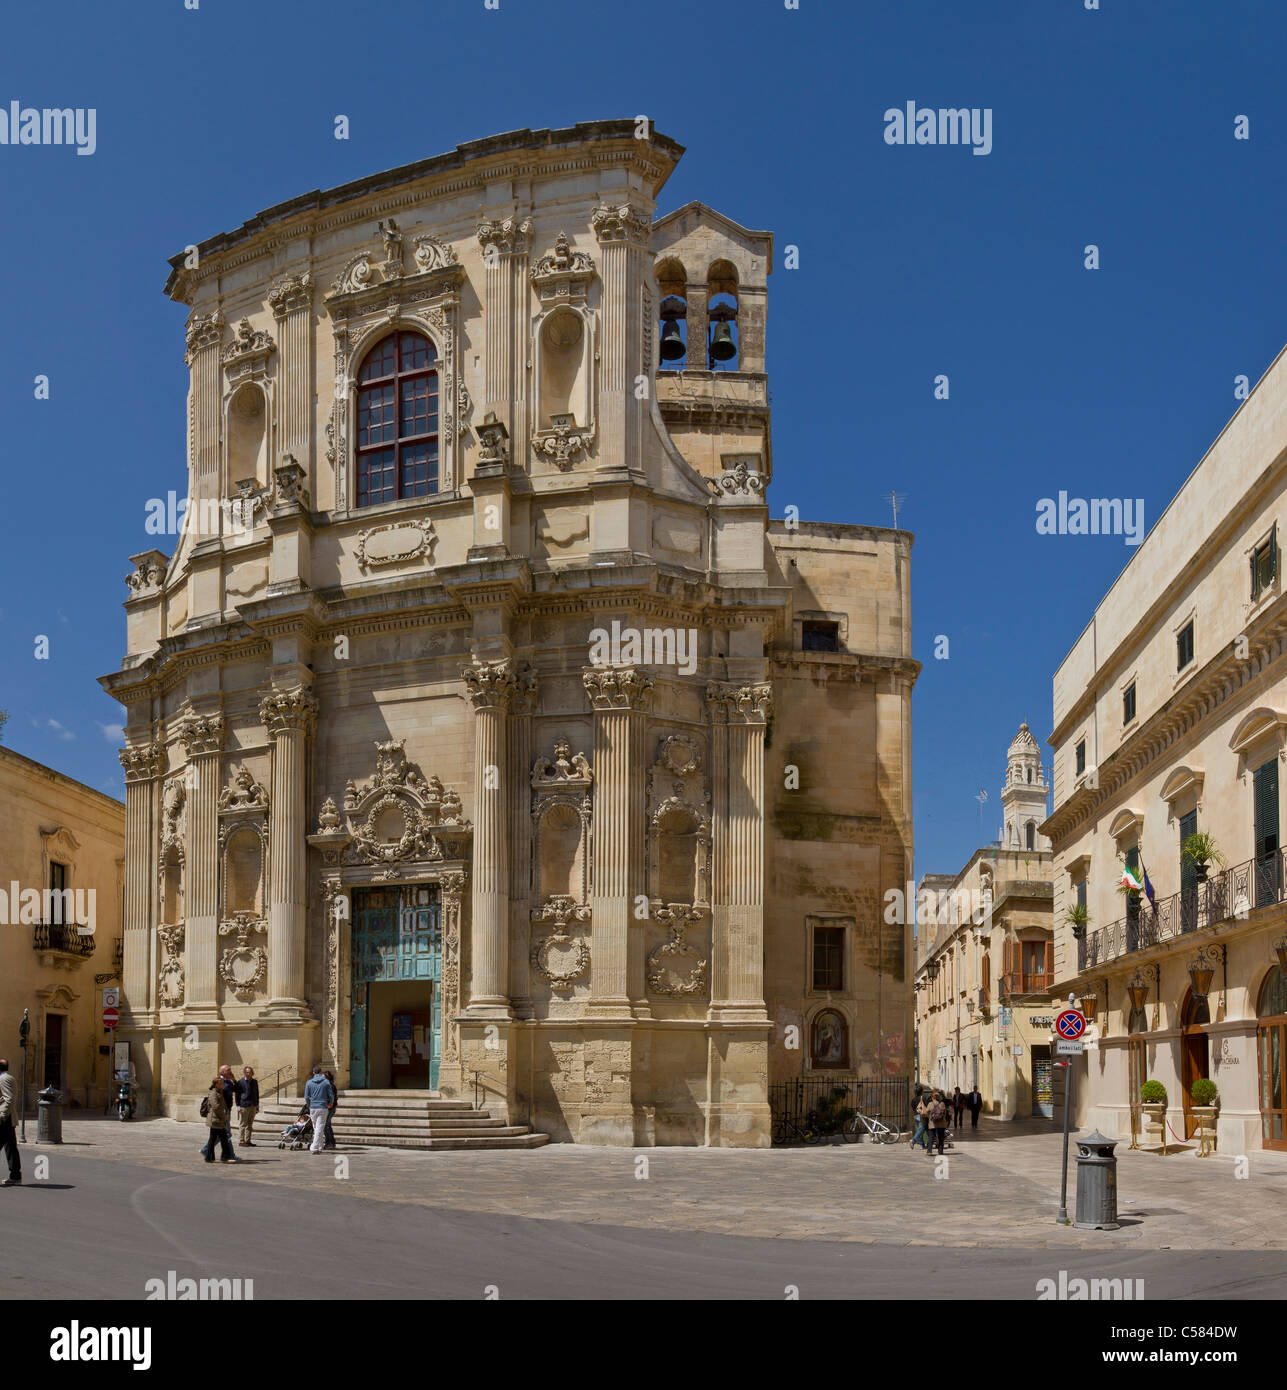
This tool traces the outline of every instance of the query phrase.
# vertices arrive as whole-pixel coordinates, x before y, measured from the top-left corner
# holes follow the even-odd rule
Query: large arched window
[[[438,381],[435,346],[421,334],[403,331],[389,335],[368,352],[358,372],[357,487],[356,506],[362,507],[399,499],[436,493],[439,484]]]

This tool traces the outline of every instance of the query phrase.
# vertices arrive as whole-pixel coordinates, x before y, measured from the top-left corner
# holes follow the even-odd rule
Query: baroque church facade
[[[772,239],[695,202],[658,218],[657,199],[683,148],[631,120],[481,139],[438,157],[284,203],[172,260],[167,294],[188,308],[188,516],[174,549],[131,558],[127,657],[102,684],[127,710],[123,1026],[144,1095],[157,1110],[186,1115],[219,1063],[252,1064],[270,1089],[321,1061],[351,1090],[415,1089],[483,1103],[493,1114],[564,1140],[610,1145],[768,1143],[771,1084],[802,1075],[906,1075],[911,1063],[910,929],[883,923],[883,896],[911,870],[909,534],[882,528],[769,519],[773,465],[765,354]]]

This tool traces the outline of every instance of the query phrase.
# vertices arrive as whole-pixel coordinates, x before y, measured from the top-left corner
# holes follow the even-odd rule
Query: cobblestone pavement
[[[238,1151],[245,1163],[203,1169],[210,1181],[278,1185],[298,1193],[332,1191],[346,1163],[345,1195],[438,1209],[653,1229],[907,1246],[1246,1250],[1287,1248],[1287,1154],[1256,1153],[1246,1156],[1244,1178],[1234,1155],[1197,1159],[1191,1150],[1166,1156],[1118,1149],[1119,1232],[1082,1231],[1057,1225],[1061,1135],[1042,1122],[1008,1124],[984,1121],[976,1134],[966,1130],[942,1163],[906,1146],[830,1143],[807,1149],[725,1150],[674,1148],[620,1150],[553,1144],[536,1150],[416,1152],[349,1146],[326,1156],[280,1150],[271,1142]],[[204,1126],[159,1118],[129,1122],[67,1116],[62,1127],[66,1152],[82,1157],[122,1160],[167,1172],[203,1172],[197,1150],[205,1138]],[[31,1181],[37,1154],[49,1156],[48,1181],[57,1182],[58,1148],[34,1145],[35,1122],[28,1122],[29,1142],[22,1146],[24,1176]],[[1070,1160],[1069,1212],[1074,1211],[1075,1170]]]

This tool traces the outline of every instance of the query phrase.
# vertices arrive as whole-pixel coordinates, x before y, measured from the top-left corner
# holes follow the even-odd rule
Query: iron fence
[[[1129,904],[1127,916],[1088,934],[1078,941],[1078,972],[1093,969],[1115,959],[1235,917],[1243,917],[1251,910],[1284,901],[1287,863],[1286,848],[1209,875],[1205,881],[1196,882],[1164,898],[1155,898],[1151,904],[1143,897]]]
[[[840,1124],[856,1109],[867,1115],[895,1122],[902,1128],[908,1128],[910,1113],[910,1081],[904,1077],[858,1078],[838,1076],[801,1078],[769,1085],[769,1101],[773,1119],[790,1119],[800,1125],[811,1111],[828,1113]]]

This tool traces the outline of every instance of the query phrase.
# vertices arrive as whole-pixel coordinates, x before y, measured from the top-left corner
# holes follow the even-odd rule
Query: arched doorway
[[[1196,1133],[1198,1122],[1192,1111],[1193,1103],[1191,1093],[1194,1082],[1200,1078],[1208,1078],[1210,1073],[1209,1040],[1204,1026],[1210,1022],[1207,997],[1194,995],[1191,987],[1185,997],[1181,1013],[1181,1069],[1182,1097],[1186,1140]]]
[[[1287,1084],[1284,1077],[1284,1063],[1287,1058],[1287,977],[1279,965],[1274,965],[1262,984],[1257,1007],[1258,1033],[1259,1102],[1262,1118],[1262,1144],[1265,1149],[1287,1150]]]

